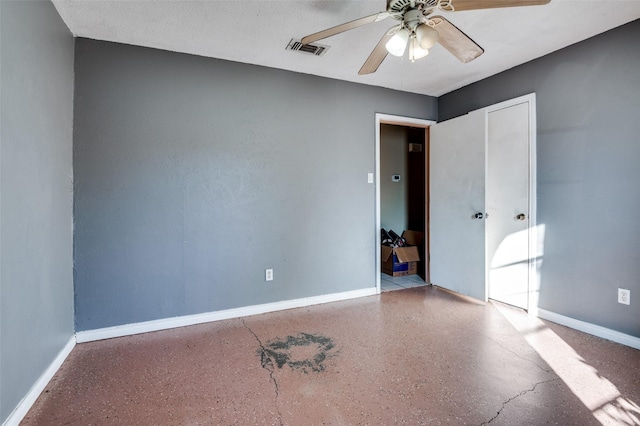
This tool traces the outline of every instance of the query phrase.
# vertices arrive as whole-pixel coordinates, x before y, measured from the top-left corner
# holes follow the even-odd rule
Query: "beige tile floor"
[[[640,351],[533,318],[520,311],[493,303],[482,304],[431,286],[420,286],[369,297],[77,345],[23,421],[23,425],[509,425],[640,425]]]
[[[381,291],[391,291],[422,286],[426,285],[425,281],[419,276],[415,274],[411,275],[395,277],[384,273],[380,273],[381,281]]]

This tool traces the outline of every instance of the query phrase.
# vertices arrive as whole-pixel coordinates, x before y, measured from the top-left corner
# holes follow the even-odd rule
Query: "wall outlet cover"
[[[265,281],[273,281],[273,269],[266,269],[265,272]]]
[[[630,290],[626,289],[618,288],[618,303],[628,305],[630,305]]]

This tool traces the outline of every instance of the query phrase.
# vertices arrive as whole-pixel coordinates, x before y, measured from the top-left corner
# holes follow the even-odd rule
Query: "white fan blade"
[[[552,0],[450,0],[454,11],[460,11],[495,8],[514,7],[524,6],[543,5],[548,3]]]
[[[484,53],[484,50],[460,30],[456,26],[452,24],[442,16],[435,16],[429,19],[429,24],[438,31],[439,35],[438,42],[462,62],[465,63],[472,61]]]
[[[395,27],[390,30],[386,32],[371,53],[368,58],[363,65],[358,73],[359,75],[363,75],[370,74],[375,72],[386,57],[388,53],[386,49],[386,45],[388,41],[392,38],[395,33],[393,29],[398,27]]]
[[[343,24],[314,33],[306,36],[301,39],[301,44],[309,44],[322,39],[365,25],[370,23],[377,22],[386,18],[390,15],[388,12],[384,11],[348,22]]]

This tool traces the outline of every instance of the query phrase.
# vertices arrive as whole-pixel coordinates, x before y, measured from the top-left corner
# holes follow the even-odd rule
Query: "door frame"
[[[375,113],[375,213],[375,261],[376,293],[380,295],[381,289],[380,275],[381,273],[381,249],[380,228],[381,224],[380,209],[380,148],[381,124],[387,124],[398,125],[408,127],[416,127],[425,129],[425,160],[426,164],[425,175],[428,176],[429,152],[428,128],[437,121],[379,113]],[[428,250],[429,244],[428,239],[428,235],[425,235],[425,253],[426,279],[429,279]],[[426,219],[425,230],[428,230],[428,207],[429,203],[428,186],[426,186],[425,209],[425,217]]]
[[[528,231],[528,294],[527,311],[532,315],[537,315],[538,309],[539,280],[538,273],[538,249],[537,204],[537,161],[536,157],[537,135],[536,96],[535,92],[482,108],[485,112],[485,165],[488,164],[488,127],[489,113],[523,103],[529,103],[529,165],[528,176],[529,180],[528,211],[529,222]],[[485,301],[489,301],[489,266],[485,258]],[[487,170],[485,166],[485,183],[487,180]],[[485,245],[485,257],[487,252]]]

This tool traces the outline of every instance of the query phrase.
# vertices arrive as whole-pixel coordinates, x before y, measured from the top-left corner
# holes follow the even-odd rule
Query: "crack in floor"
[[[539,385],[559,380],[557,377],[553,379],[547,380],[535,383],[531,389],[526,389],[522,391],[516,395],[503,402],[501,407],[498,411],[495,416],[479,425],[482,426],[487,425],[497,419],[501,413],[507,405],[514,400],[528,393],[535,391],[538,385]]]
[[[274,404],[276,409],[280,424],[280,426],[283,426],[282,414],[278,407],[279,387],[278,382],[274,376],[274,372],[273,365],[271,368],[265,363],[261,359],[261,364],[263,368],[269,372],[270,378],[274,385],[275,393]],[[262,342],[255,332],[247,325],[244,318],[241,318],[242,322],[244,326],[254,337],[258,343],[260,347],[260,351],[261,357],[265,357],[266,349]]]
[[[485,337],[492,341],[503,349],[511,353],[517,357],[525,361],[527,361],[533,364],[539,368],[541,370],[547,373],[553,373],[553,370],[549,368],[549,369],[543,367],[533,360],[524,357],[512,350],[504,346],[495,339],[487,335],[483,334]]]

